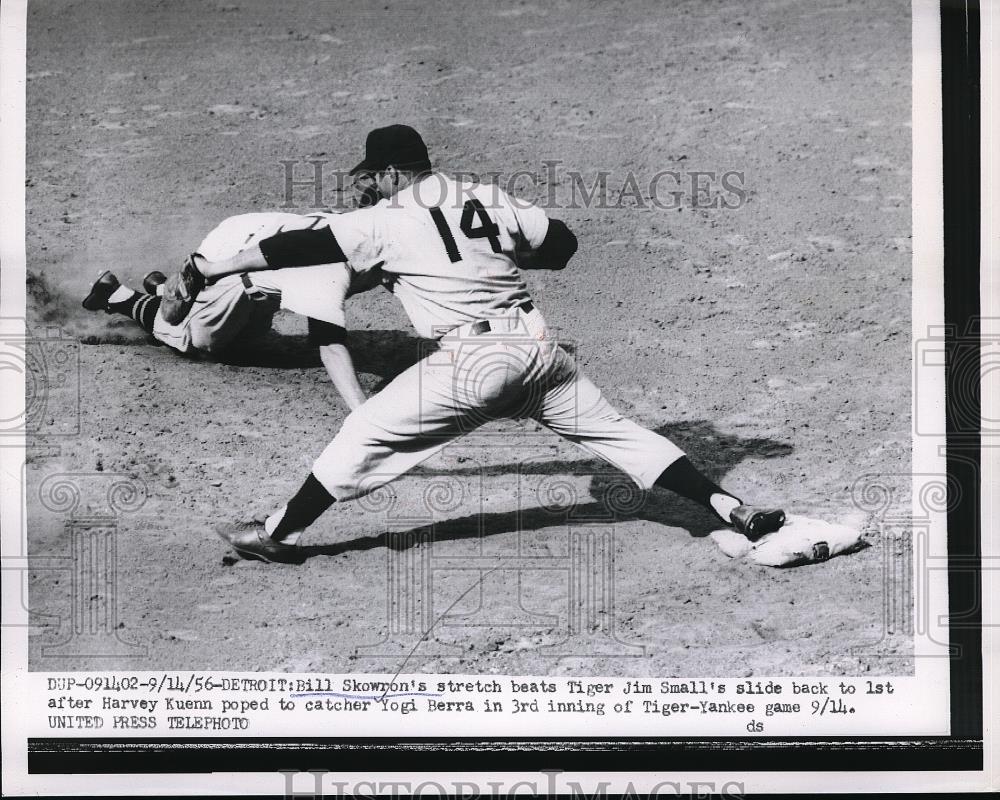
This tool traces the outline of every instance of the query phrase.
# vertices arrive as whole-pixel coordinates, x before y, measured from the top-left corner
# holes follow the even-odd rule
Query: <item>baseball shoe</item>
[[[88,294],[81,303],[86,310],[93,311],[108,310],[108,302],[112,294],[120,287],[120,283],[116,276],[109,269],[100,273],[92,285]]]
[[[763,508],[754,506],[740,505],[730,513],[730,518],[735,529],[751,541],[755,541],[767,534],[779,530],[785,522],[785,512],[780,509]]]
[[[157,288],[161,285],[166,282],[166,275],[159,271],[155,270],[149,272],[143,277],[142,284],[144,290],[146,294],[153,295],[157,295]]]
[[[299,547],[284,544],[271,538],[265,531],[261,522],[243,522],[224,525],[216,528],[216,533],[234,549],[242,558],[250,560],[260,560],[273,563],[301,564],[306,560]]]

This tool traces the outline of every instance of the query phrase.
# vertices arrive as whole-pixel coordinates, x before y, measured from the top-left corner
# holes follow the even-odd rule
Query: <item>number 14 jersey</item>
[[[390,287],[404,307],[418,335],[434,339],[461,325],[499,314],[530,299],[527,288],[516,263],[516,251],[540,247],[549,226],[546,212],[526,201],[511,197],[497,186],[457,181],[434,172],[373,207],[331,217],[328,224],[354,269],[361,271],[381,263]]]

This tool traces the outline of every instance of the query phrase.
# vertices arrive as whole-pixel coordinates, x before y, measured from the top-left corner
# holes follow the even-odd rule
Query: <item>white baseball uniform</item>
[[[269,330],[275,313],[281,308],[315,319],[345,327],[344,302],[367,278],[355,274],[348,264],[337,263],[310,267],[259,272],[246,276],[234,275],[223,278],[200,293],[187,317],[177,325],[168,324],[159,313],[155,316],[153,334],[158,340],[184,354],[193,349],[209,353],[218,353],[236,341],[261,335]],[[282,231],[308,228],[326,224],[329,214],[300,215],[275,212],[242,214],[228,218],[209,233],[197,250],[209,260],[219,260],[230,257],[263,239]]]
[[[624,471],[644,490],[683,452],[668,440],[622,417],[553,338],[539,310],[534,306],[515,262],[515,249],[537,248],[545,238],[549,223],[544,211],[489,185],[461,184],[436,173],[369,208],[331,217],[326,221],[349,262],[359,271],[379,263],[419,334],[439,339],[441,349],[413,365],[347,417],[340,431],[314,463],[313,473],[336,500],[348,500],[378,488],[435,454],[449,442],[493,418],[531,418]]]

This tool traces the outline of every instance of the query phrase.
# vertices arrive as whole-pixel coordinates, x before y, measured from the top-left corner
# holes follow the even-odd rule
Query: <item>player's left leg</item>
[[[522,374],[533,367],[528,361],[485,358],[486,364],[504,363],[504,369],[471,372],[471,368],[486,355],[494,355],[488,343],[463,357],[459,351],[440,350],[404,371],[387,386],[348,416],[337,435],[314,462],[314,467],[296,494],[260,526],[225,526],[218,532],[241,556],[274,561],[299,561],[302,555],[296,545],[300,535],[334,504],[363,496],[392,481],[440,451],[447,444],[485,421],[502,417],[505,410],[523,389]]]
[[[755,538],[779,528],[784,522],[784,513],[779,509],[764,509],[745,505],[741,499],[717,485],[697,469],[680,449],[667,439],[627,419],[614,409],[595,385],[569,362],[569,357],[562,350],[556,357],[565,362],[562,367],[563,379],[547,390],[537,410],[536,419],[548,428],[612,464],[627,474],[644,490],[654,487],[665,488],[702,505],[724,524],[733,526],[749,537]]]
[[[121,284],[117,277],[109,271],[104,271],[99,275],[82,304],[85,309],[92,311],[104,311],[110,314],[116,313],[131,318],[149,333],[153,333],[154,321],[161,302],[160,297],[139,292]]]
[[[312,470],[294,496],[265,520],[262,526],[224,526],[218,532],[241,556],[279,562],[298,562],[303,557],[297,545],[300,535],[335,503],[354,499],[387,484],[439,451],[446,444],[464,432],[456,422],[454,408],[435,403],[440,413],[431,416],[429,399],[419,393],[421,388],[416,365],[397,377],[395,381],[348,416],[339,432],[316,460]]]

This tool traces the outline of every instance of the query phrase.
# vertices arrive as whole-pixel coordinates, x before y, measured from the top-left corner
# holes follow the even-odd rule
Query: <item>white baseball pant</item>
[[[440,339],[441,349],[413,365],[347,417],[341,429],[314,464],[313,473],[334,498],[341,501],[364,495],[390,482],[441,450],[445,445],[491,419],[529,417],[628,474],[643,490],[650,488],[666,467],[685,454],[669,440],[623,417],[579,369],[568,353],[551,340],[541,313],[537,309],[527,313],[518,310],[505,317],[489,320],[490,331],[476,333],[479,322],[464,326]]]
[[[193,349],[208,353],[217,354],[239,339],[249,339],[264,334],[270,329],[274,315],[279,307],[278,299],[261,296],[260,300],[251,297],[239,276],[229,276],[208,287],[200,293],[187,317],[179,325],[168,324],[158,312],[154,320],[153,336],[163,343],[183,353]]]

